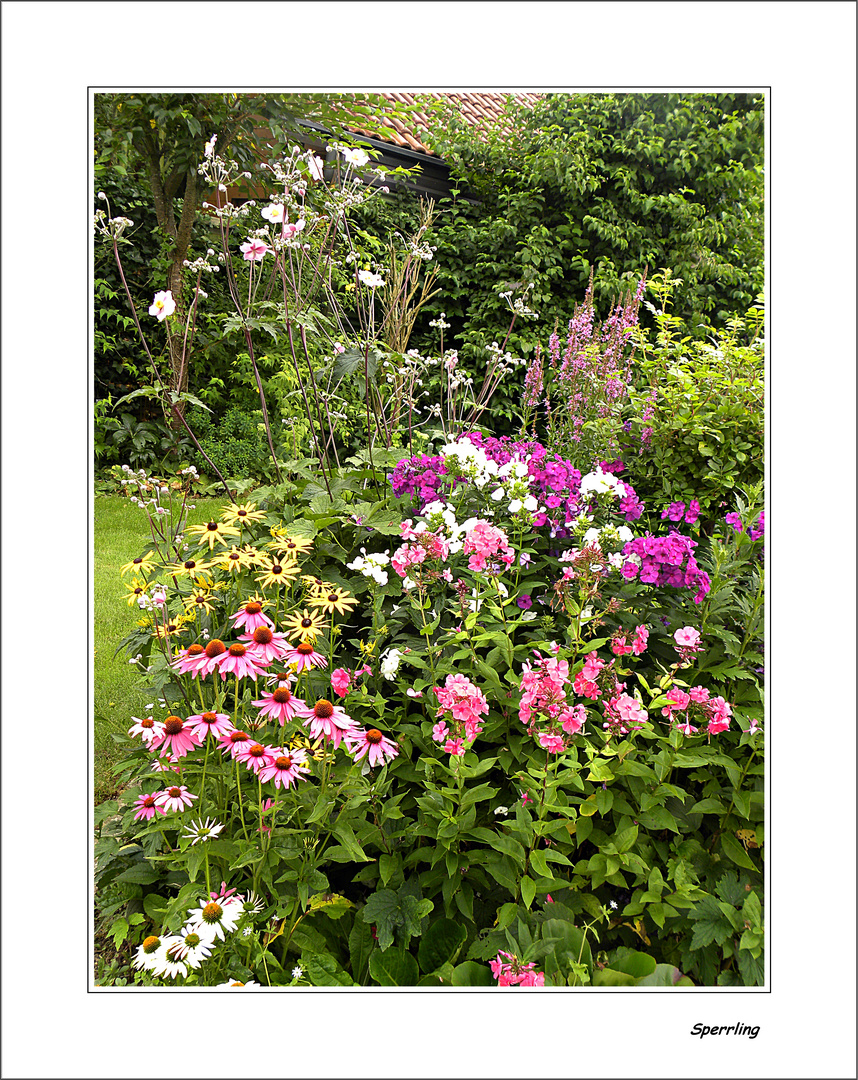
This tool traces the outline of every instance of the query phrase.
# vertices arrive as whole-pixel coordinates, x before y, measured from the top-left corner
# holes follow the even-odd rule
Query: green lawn
[[[120,567],[144,551],[150,539],[148,516],[126,498],[118,496],[97,496],[94,503],[94,786],[96,802],[100,802],[114,794],[117,788],[110,772],[120,759],[121,752],[111,736],[113,732],[126,732],[132,723],[131,715],[142,716],[146,704],[154,699],[141,689],[141,678],[123,653],[114,656],[118,642],[130,632],[141,615],[139,608],[127,604]],[[189,512],[189,524],[206,522],[214,504],[220,510],[223,501],[196,499],[196,509]]]

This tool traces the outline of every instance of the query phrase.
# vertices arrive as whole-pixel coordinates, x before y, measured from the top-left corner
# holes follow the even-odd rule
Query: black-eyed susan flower
[[[300,556],[305,555],[312,551],[313,543],[311,539],[299,536],[291,536],[287,534],[277,537],[267,545],[268,549],[278,554],[282,557],[297,560]]]
[[[244,526],[264,521],[266,513],[257,509],[256,503],[248,503],[244,504],[233,504],[223,510],[220,518],[227,526]]]
[[[227,546],[231,544],[233,540],[240,538],[239,530],[220,522],[210,521],[205,524],[189,526],[186,530],[187,535],[196,539],[200,545],[207,544],[212,551],[216,544]]]
[[[207,589],[195,589],[191,594],[184,599],[183,604],[184,610],[186,614],[192,617],[202,614],[209,614],[213,611],[217,598],[214,593]]]
[[[314,641],[319,634],[328,627],[321,613],[315,611],[311,613],[306,607],[303,612],[284,617],[283,626],[286,636],[292,640],[299,640]]]
[[[148,574],[154,571],[156,566],[154,553],[150,552],[143,556],[135,558],[121,567],[120,572],[123,577],[128,573],[133,572],[136,574]]]
[[[310,607],[317,608],[329,614],[335,611],[340,614],[349,614],[351,610],[358,602],[356,598],[341,588],[335,586],[309,598],[308,603]]]
[[[239,549],[234,545],[227,551],[223,551],[214,558],[214,564],[218,567],[231,573],[238,573],[246,569],[252,569],[257,565],[258,553],[250,553],[244,549]]]
[[[262,573],[258,574],[256,580],[263,589],[276,585],[291,582],[298,573],[296,564],[287,562],[279,562],[273,559],[265,567]]]
[[[127,602],[129,606],[133,606],[138,603],[143,597],[147,595],[148,586],[145,580],[135,577],[131,582],[125,585]]]
[[[163,622],[156,620],[154,627],[154,632],[157,637],[162,640],[183,632],[187,627],[188,622],[193,620],[187,615],[178,615],[176,616],[167,616]]]
[[[169,564],[165,569],[165,574],[177,578],[183,578],[188,577],[192,579],[197,579],[212,567],[212,562],[199,558],[190,558]]]

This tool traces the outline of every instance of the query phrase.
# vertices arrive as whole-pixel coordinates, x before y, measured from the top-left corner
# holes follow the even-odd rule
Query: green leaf
[[[446,963],[454,964],[467,938],[467,929],[462,923],[446,918],[441,918],[432,922],[420,941],[418,949],[418,959],[421,971],[428,974],[436,971]]]
[[[690,909],[687,916],[695,922],[690,949],[696,950],[704,947],[714,942],[720,946],[733,934],[734,930],[731,921],[726,918],[715,897],[706,894],[694,909]]]
[[[391,948],[384,952],[380,951],[373,952],[369,959],[369,968],[370,974],[380,986],[414,986],[418,983],[419,973],[417,961],[402,948]]]
[[[349,824],[340,816],[332,827],[332,835],[336,837],[340,843],[349,853],[355,861],[371,861],[357,840],[354,832]]]
[[[611,961],[611,965],[614,969],[630,975],[635,979],[639,979],[652,975],[656,968],[656,960],[648,954],[639,951],[620,947],[617,951],[616,955]]]
[[[748,855],[743,847],[737,839],[728,833],[723,833],[720,839],[722,848],[724,852],[731,861],[737,865],[750,870],[757,871],[758,869]]]
[[[369,897],[362,911],[362,916],[365,921],[376,926],[376,931],[379,948],[386,951],[393,943],[393,928],[403,923],[398,894],[390,890],[384,889],[377,891]]]
[[[672,965],[662,963],[656,965],[655,970],[650,974],[637,980],[635,986],[664,986],[668,987],[679,986],[692,986],[693,982],[678,969]]]
[[[494,986],[494,981],[490,967],[486,964],[481,964],[474,961],[465,961],[454,968],[452,976],[452,985],[457,986]]]
[[[372,932],[369,924],[361,919],[355,919],[348,941],[349,947],[350,962],[352,974],[357,983],[364,985],[368,973],[368,966],[369,958],[375,947],[372,936]]]
[[[329,954],[312,954],[308,957],[302,957],[306,965],[307,973],[312,984],[319,986],[351,986],[356,985],[353,979],[343,970],[334,957]]]
[[[527,908],[530,908],[536,893],[536,886],[534,881],[528,876],[523,876],[520,883],[522,901]]]
[[[134,884],[150,884],[158,880],[161,875],[158,871],[150,866],[145,862],[137,862],[115,878],[116,882]]]

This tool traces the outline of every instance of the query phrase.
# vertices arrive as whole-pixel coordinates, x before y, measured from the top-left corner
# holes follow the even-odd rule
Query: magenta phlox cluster
[[[663,716],[671,721],[677,729],[687,736],[701,731],[709,736],[721,733],[729,728],[732,709],[722,696],[711,697],[706,687],[698,686],[691,687],[687,692],[676,685],[667,690],[666,696],[669,702],[661,711]]]
[[[511,565],[515,558],[514,551],[509,545],[507,534],[503,530],[479,519],[466,534],[463,545],[463,552],[469,555],[468,567],[471,571],[480,572],[486,570],[493,574]]]
[[[748,526],[747,534],[750,540],[755,541],[763,537],[765,530],[765,512],[762,510],[755,524]],[[744,531],[744,526],[738,513],[732,512],[725,515],[725,523],[731,525],[735,532],[740,532]]]
[[[692,499],[688,504],[686,509],[686,503],[682,501],[671,502],[667,508],[663,510],[660,516],[662,520],[678,523],[683,521],[687,524],[693,524],[698,520],[700,512],[700,505],[698,500]]]
[[[410,495],[420,501],[421,505],[429,503],[454,490],[457,483],[457,478],[448,474],[445,459],[441,454],[433,456],[422,454],[399,461],[387,478],[396,496]]]
[[[497,981],[499,986],[544,986],[544,974],[535,970],[535,963],[523,963],[515,955],[500,950],[495,960],[489,961],[493,976]]]
[[[642,729],[649,721],[648,715],[638,700],[625,693],[619,693],[604,701],[604,717],[603,728],[621,735],[626,735]]]
[[[439,704],[438,721],[433,727],[433,740],[442,744],[444,751],[454,756],[461,756],[466,751],[465,743],[472,743],[482,730],[481,717],[488,713],[489,707],[484,694],[464,675],[447,675],[444,687],[433,687]],[[453,721],[453,728],[448,727],[447,718]]]
[[[626,560],[622,567],[622,574],[628,581],[639,577],[643,584],[668,585],[677,588],[696,588],[695,603],[700,603],[709,591],[710,580],[707,574],[698,567],[693,555],[696,542],[677,532],[672,532],[666,537],[657,537],[647,534],[626,543],[623,549]]]

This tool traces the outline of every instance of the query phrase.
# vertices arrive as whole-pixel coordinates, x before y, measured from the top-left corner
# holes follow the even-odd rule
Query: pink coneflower
[[[171,714],[165,719],[161,732],[152,739],[150,745],[153,750],[160,748],[160,757],[164,757],[168,752],[177,759],[185,756],[188,752],[200,744],[192,731],[180,717]]]
[[[217,669],[219,659],[226,654],[227,649],[223,641],[214,637],[206,645],[204,651],[206,657],[205,661],[201,661],[196,673],[203,677],[207,676]]]
[[[306,668],[323,667],[327,666],[327,658],[316,652],[311,642],[302,641],[294,648],[285,652],[282,659],[285,664],[295,664],[299,673]]]
[[[255,656],[249,653],[247,647],[240,643],[231,644],[226,652],[218,657],[216,662],[222,678],[226,679],[229,673],[234,673],[239,679],[248,676],[255,680],[263,670],[263,663]]]
[[[171,756],[169,759],[169,764],[156,759],[152,763],[150,767],[151,771],[160,772],[173,772],[180,773],[180,766],[171,763],[179,760]]]
[[[260,709],[260,715],[277,719],[282,726],[294,717],[299,706],[306,708],[305,702],[293,696],[288,685],[281,685],[271,693],[263,692],[262,699],[252,701],[253,705]]]
[[[141,794],[134,806],[135,812],[133,820],[138,820],[142,819],[149,820],[155,816],[156,812],[163,814],[167,812],[163,807],[156,804],[156,794]]]
[[[185,785],[172,786],[156,794],[155,799],[156,805],[165,809],[180,812],[191,805],[198,796],[189,792]]]
[[[371,728],[367,730],[359,729],[354,732],[347,732],[345,736],[348,748],[356,761],[368,754],[368,763],[372,766],[385,764],[386,760],[391,760],[398,755],[398,747],[385,737],[378,729]]]
[[[174,668],[181,673],[190,673],[195,676],[199,673],[200,668],[206,664],[207,659],[205,647],[198,643],[194,643],[174,657],[171,663]]]
[[[224,753],[229,753],[234,760],[242,750],[255,741],[246,732],[235,729],[220,738],[218,745]]]
[[[326,699],[320,699],[312,708],[305,704],[303,708],[296,706],[296,715],[303,717],[302,724],[310,727],[310,734],[313,739],[323,736],[333,742],[335,749],[339,747],[344,733],[354,730],[356,725],[350,716],[340,707],[336,706]]]
[[[236,761],[245,764],[253,773],[258,773],[263,767],[272,763],[277,755],[277,749],[269,746],[265,746],[255,741],[252,741],[234,755]]]
[[[258,779],[264,783],[272,779],[276,787],[283,786],[287,788],[300,779],[304,779],[303,774],[308,774],[310,770],[305,764],[306,760],[306,751],[302,749],[292,749],[288,750],[281,750],[272,762],[258,769]]]
[[[259,601],[251,600],[229,618],[236,628],[243,627],[247,632],[251,632],[261,626],[275,627],[273,621],[265,614]]]
[[[201,745],[205,743],[207,735],[211,733],[215,738],[219,739],[234,729],[234,725],[228,715],[212,712],[206,712],[202,714],[197,714],[188,718],[187,722],[193,735]]]
[[[131,716],[135,723],[129,730],[128,734],[133,737],[139,734],[146,745],[151,746],[152,741],[162,734],[163,722],[157,721],[152,716],[146,716],[139,718]]]
[[[241,635],[241,641],[247,644],[247,656],[256,658],[260,663],[269,664],[274,660],[281,659],[291,646],[285,636],[272,630],[270,626],[259,626],[251,632]]]

